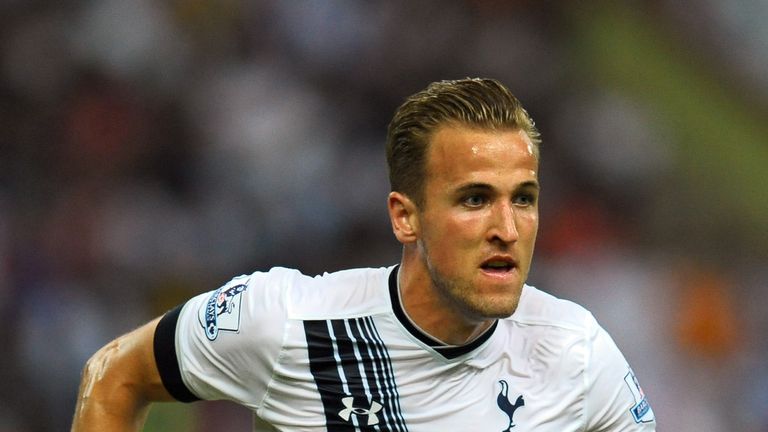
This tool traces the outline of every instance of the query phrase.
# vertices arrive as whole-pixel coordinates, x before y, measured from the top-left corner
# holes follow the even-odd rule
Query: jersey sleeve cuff
[[[183,304],[167,312],[161,319],[156,328],[154,336],[153,345],[156,364],[163,384],[170,395],[180,402],[193,402],[201,399],[193,394],[183,381],[177,356],[175,340],[176,327]]]

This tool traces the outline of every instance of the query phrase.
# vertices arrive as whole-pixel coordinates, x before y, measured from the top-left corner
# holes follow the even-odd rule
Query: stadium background
[[[587,305],[614,337],[636,369],[664,431],[768,431],[768,318],[765,295],[768,278],[768,124],[768,2],[746,0],[636,1],[351,1],[116,0],[63,2],[7,0],[0,4],[0,312],[4,318],[0,331],[0,432],[68,430],[82,364],[99,346],[196,293],[215,288],[234,275],[283,264],[311,273],[348,267],[390,265],[400,257],[385,214],[386,176],[382,149],[386,123],[403,97],[438,79],[491,75],[507,83],[531,111],[544,136],[542,227],[530,283]],[[248,430],[248,413],[227,403],[159,406],[152,411],[147,431]]]

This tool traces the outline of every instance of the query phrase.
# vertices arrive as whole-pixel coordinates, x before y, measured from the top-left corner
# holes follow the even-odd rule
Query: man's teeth
[[[508,268],[512,265],[511,264],[507,262],[497,261],[491,261],[493,262],[488,262],[485,266],[485,267],[494,268]]]

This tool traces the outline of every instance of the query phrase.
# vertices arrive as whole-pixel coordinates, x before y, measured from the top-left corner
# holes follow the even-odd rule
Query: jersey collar
[[[464,345],[447,345],[439,341],[427,334],[415,325],[403,309],[398,286],[398,275],[400,266],[396,265],[392,270],[389,277],[389,289],[392,309],[396,317],[406,330],[421,342],[429,346],[446,358],[451,359],[464,355],[476,349],[486,342],[493,334],[498,325],[498,320],[493,323],[493,325],[482,334],[469,343]]]

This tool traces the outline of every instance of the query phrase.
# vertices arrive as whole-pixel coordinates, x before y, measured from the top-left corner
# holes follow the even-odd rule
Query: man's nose
[[[519,236],[516,225],[516,215],[514,206],[510,203],[499,203],[494,209],[489,234],[489,239],[492,241],[500,241],[506,243],[511,243],[516,241]]]

